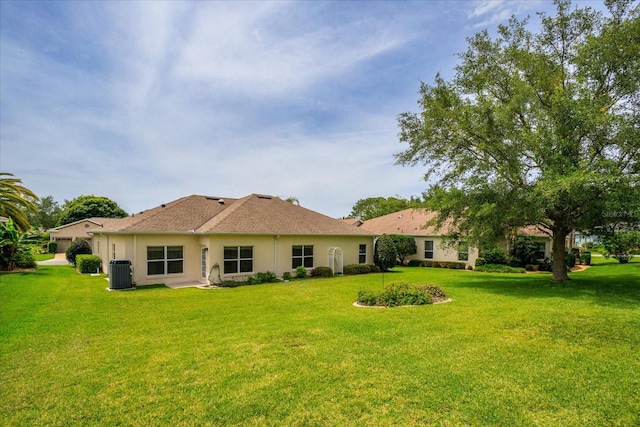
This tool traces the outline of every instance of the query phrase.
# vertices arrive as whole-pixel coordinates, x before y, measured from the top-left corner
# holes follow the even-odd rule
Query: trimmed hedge
[[[465,262],[443,261],[434,261],[426,260],[421,263],[423,267],[439,268],[456,269],[463,270],[467,267]]]
[[[345,265],[343,268],[343,275],[347,275],[366,274],[371,272],[371,268],[369,265],[365,264],[348,264],[350,265]]]
[[[95,273],[99,271],[101,267],[101,260],[99,256],[93,255],[80,254],[76,256],[76,267],[80,273],[85,274]]]
[[[312,278],[313,277],[331,277],[333,276],[333,272],[331,268],[329,267],[324,266],[320,266],[315,268],[314,268],[311,273]]]
[[[467,268],[466,262],[443,261],[421,260],[410,260],[407,265],[410,267],[420,267],[439,268],[458,269],[463,270]]]
[[[474,271],[480,272],[503,273],[524,273],[526,272],[525,268],[515,267],[511,267],[506,265],[498,264],[486,264],[481,266],[477,266]]]
[[[48,253],[55,254],[57,250],[58,243],[54,241],[50,241],[47,245],[47,249]]]
[[[373,264],[367,264],[370,269],[370,272],[373,273],[377,273],[381,272],[380,268],[377,265]]]

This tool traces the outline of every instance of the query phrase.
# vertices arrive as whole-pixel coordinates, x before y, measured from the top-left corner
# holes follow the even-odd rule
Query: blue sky
[[[398,142],[397,116],[404,111],[417,111],[419,82],[432,83],[437,72],[451,78],[458,54],[466,48],[466,38],[486,28],[492,31],[512,15],[536,19],[536,11],[554,12],[551,1],[493,1],[351,2],[132,2],[68,2],[40,1],[0,2],[0,169],[22,179],[24,185],[41,196],[51,195],[59,202],[89,193],[109,197],[132,214],[193,193],[234,198],[256,193],[298,198],[302,206],[336,217],[347,216],[358,199],[380,196],[418,196],[430,185],[422,179],[424,168],[395,166],[393,154],[406,148]],[[602,2],[581,2],[599,8]]]

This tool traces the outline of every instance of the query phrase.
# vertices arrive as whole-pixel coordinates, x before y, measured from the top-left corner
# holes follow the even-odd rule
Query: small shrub
[[[350,264],[343,267],[343,275],[347,275],[366,274],[371,272],[371,269],[369,265],[363,264]]]
[[[481,266],[487,264],[487,262],[485,258],[483,257],[478,257],[475,262],[475,265],[476,267]]]
[[[260,278],[252,276],[249,276],[246,281],[246,284],[249,285],[257,285],[262,283],[262,281]]]
[[[385,306],[390,307],[406,305],[421,305],[433,303],[434,298],[442,299],[446,297],[443,291],[439,287],[432,285],[424,285],[420,286],[408,284],[404,282],[395,282],[386,286],[382,291],[378,292],[364,290],[360,290],[358,294],[358,303],[369,306]]]
[[[29,269],[32,268],[37,268],[37,264],[33,255],[31,251],[25,250],[18,250],[18,251],[15,257],[15,263],[16,267]]]
[[[581,254],[580,260],[583,265],[591,265],[591,252],[585,251]]]
[[[286,281],[290,281],[292,278],[291,273],[287,271],[288,272],[284,272],[282,276],[282,279]]]
[[[233,288],[241,286],[242,286],[246,283],[229,280],[227,280],[222,282],[217,286],[229,288]]]
[[[508,259],[504,251],[501,247],[495,246],[485,250],[484,249],[482,254],[486,264],[508,264]]]
[[[65,254],[67,261],[71,264],[75,266],[76,264],[76,256],[83,254],[92,254],[92,250],[89,244],[86,240],[80,239],[75,239],[67,248]]]
[[[462,270],[466,269],[466,263],[464,262],[443,262],[443,268]]]
[[[85,254],[81,255],[76,255],[76,266],[79,272],[83,274],[90,274],[98,272],[101,267],[101,260],[99,256],[93,255],[88,255]]]
[[[518,257],[514,256],[510,256],[509,258],[508,256],[507,264],[504,264],[512,267],[521,267],[523,264],[524,266],[522,259]],[[495,264],[490,264],[493,265]]]
[[[410,267],[420,267],[422,266],[422,262],[421,260],[413,259],[409,261],[407,265]]]
[[[525,273],[526,269],[518,267],[513,267],[500,264],[487,264],[482,266],[476,267],[475,271],[480,272],[503,273]]]
[[[47,249],[48,253],[54,254],[56,253],[58,244],[54,241],[50,241],[47,245]]]
[[[468,271],[471,271],[475,268],[471,265],[468,265],[467,268]]]
[[[576,257],[575,253],[571,252],[565,252],[565,262],[567,270],[568,271],[575,266],[576,262]]]
[[[466,269],[467,264],[465,262],[449,261],[436,261],[426,260],[421,263],[425,267],[440,268],[455,269],[462,270]]]
[[[296,269],[296,278],[306,278],[307,276],[307,269],[303,266],[298,266]]]
[[[331,268],[329,267],[323,266],[319,266],[312,270],[311,275],[313,277],[331,277],[333,276],[333,272]]]
[[[278,282],[278,279],[275,273],[268,271],[266,272],[261,272],[257,273],[256,277],[262,283],[274,283]]]
[[[531,272],[535,270],[534,266],[531,264],[527,264],[525,267],[525,269],[526,271]]]
[[[539,266],[539,271],[547,271],[549,272],[553,270],[553,264],[550,258],[544,258],[544,259],[540,265]]]
[[[381,272],[380,268],[376,265],[374,264],[367,264],[367,265],[369,268],[371,273],[377,273]]]

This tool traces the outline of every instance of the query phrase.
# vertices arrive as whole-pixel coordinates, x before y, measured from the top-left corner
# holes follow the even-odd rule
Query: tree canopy
[[[62,209],[57,201],[54,200],[52,195],[42,197],[38,200],[34,199],[31,200],[36,208],[35,212],[27,211],[26,214],[31,225],[35,227],[41,227],[45,229],[49,229],[54,227],[58,224],[58,220],[62,212]]]
[[[116,218],[122,218],[128,216],[127,212],[120,208],[116,202],[106,197],[90,195],[82,195],[70,201],[65,201],[58,222],[58,226],[67,224],[84,219],[93,217]]]
[[[31,228],[26,212],[35,212],[36,208],[34,201],[38,201],[38,196],[30,190],[21,185],[22,181],[14,176],[13,174],[0,172],[0,216],[11,218],[18,231],[25,232]]]
[[[372,197],[358,200],[353,207],[349,217],[354,218],[358,218],[364,221],[381,216],[393,213],[412,207],[419,207],[424,205],[424,202],[419,198],[413,196],[409,199],[405,199],[398,196],[393,197]]]
[[[566,236],[573,230],[590,230],[610,224],[614,211],[618,222],[638,221],[640,201],[640,12],[637,3],[627,0],[606,0],[609,13],[604,14],[589,8],[573,8],[568,0],[555,1],[557,12],[555,16],[541,15],[541,28],[536,34],[530,30],[528,20],[511,19],[508,25],[500,25],[495,39],[485,30],[468,39],[468,50],[460,54],[454,77],[448,82],[438,74],[433,85],[422,83],[420,90],[420,113],[404,113],[399,116],[400,141],[410,147],[396,155],[397,163],[404,165],[425,164],[428,169],[425,179],[435,178],[435,183],[428,191],[428,207],[438,212],[437,223],[451,220],[454,233],[466,234],[471,241],[480,242],[500,237],[515,227],[536,225],[549,231],[553,238],[553,280],[568,280],[564,261]]]

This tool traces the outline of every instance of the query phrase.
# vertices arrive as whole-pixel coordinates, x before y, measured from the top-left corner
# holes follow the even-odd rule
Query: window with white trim
[[[294,269],[300,266],[311,268],[314,266],[314,262],[313,245],[300,245],[298,246],[292,246],[292,268]]]
[[[224,247],[224,259],[223,263],[224,274],[248,273],[253,272],[253,247],[247,246],[235,246],[233,247]]]
[[[427,259],[433,259],[434,257],[434,241],[432,240],[427,240],[423,243],[425,243],[424,258]]]
[[[183,246],[147,246],[147,275],[158,275],[181,274],[184,272],[184,251]]]
[[[362,264],[366,264],[366,244],[360,244],[359,247],[359,263]]]

